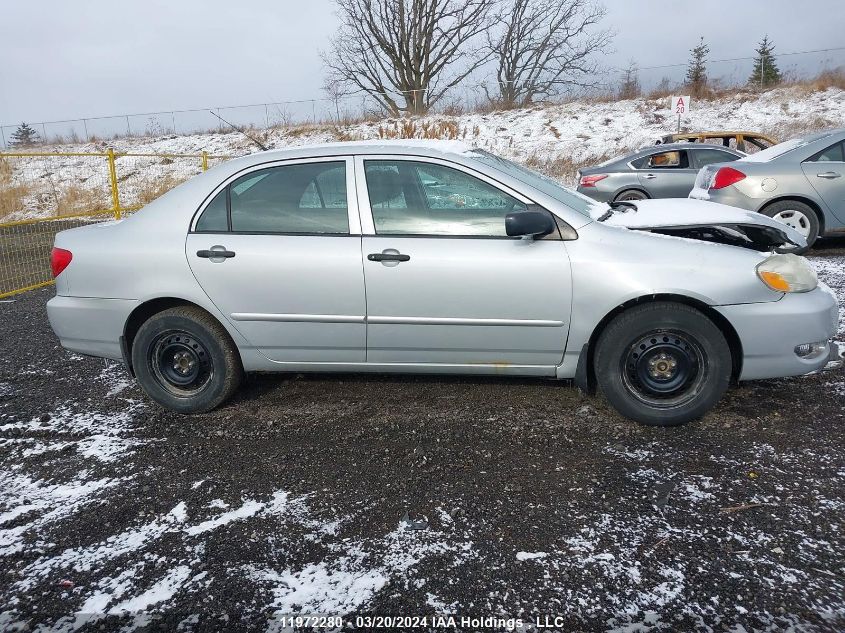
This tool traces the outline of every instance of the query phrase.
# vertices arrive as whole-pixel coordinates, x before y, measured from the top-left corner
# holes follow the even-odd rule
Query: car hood
[[[635,201],[636,209],[617,208],[614,213],[602,222],[606,225],[658,233],[761,250],[769,250],[783,246],[806,247],[806,238],[792,228],[765,215],[713,202],[686,198],[680,199],[652,199]],[[598,205],[592,213],[595,220],[599,219],[607,207]]]

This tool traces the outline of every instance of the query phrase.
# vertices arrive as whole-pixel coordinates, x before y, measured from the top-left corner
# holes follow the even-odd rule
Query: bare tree
[[[605,8],[588,0],[508,0],[507,8],[499,17],[499,28],[490,37],[490,46],[497,63],[498,96],[491,99],[503,107],[512,107],[530,104],[535,98],[548,96],[568,86],[588,87],[598,83],[591,76],[600,68],[594,57],[608,48],[613,36],[611,31],[594,29],[605,15]]]
[[[641,85],[639,79],[639,69],[637,63],[632,59],[627,68],[623,71],[621,84],[618,93],[620,99],[633,99],[640,96],[641,92]]]
[[[475,39],[489,28],[493,9],[498,0],[335,0],[342,26],[322,58],[329,70],[328,80],[369,96],[392,115],[425,113],[451,89],[468,77],[490,54],[481,46],[474,46]]]

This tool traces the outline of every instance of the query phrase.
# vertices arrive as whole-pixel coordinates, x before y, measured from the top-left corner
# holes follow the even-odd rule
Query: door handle
[[[645,179],[653,179],[657,177],[656,175],[652,174],[647,174],[642,177]]]
[[[236,253],[235,252],[223,249],[219,250],[211,249],[213,250],[198,250],[196,253],[197,256],[201,258],[207,258],[211,259],[218,258],[231,258],[235,257]]]
[[[832,179],[839,178],[840,174],[836,172],[830,171],[826,172],[825,172],[817,174],[817,177],[822,178],[828,179]]]
[[[410,260],[410,255],[398,253],[372,253],[367,256],[367,260],[376,262],[389,261],[404,262]]]

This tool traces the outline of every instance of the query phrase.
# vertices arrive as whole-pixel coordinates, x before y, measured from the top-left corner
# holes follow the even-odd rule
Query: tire
[[[619,413],[640,423],[653,426],[676,426],[701,417],[716,404],[728,388],[732,370],[732,357],[727,341],[716,325],[700,311],[686,305],[669,302],[656,302],[635,307],[625,311],[611,321],[598,339],[594,360],[594,367],[598,384],[607,399]]]
[[[648,196],[643,192],[639,190],[635,189],[629,189],[621,192],[614,197],[614,201],[627,200],[643,200],[648,199]]]
[[[152,316],[139,328],[132,346],[132,363],[138,382],[149,397],[164,407],[182,414],[202,413],[212,410],[228,399],[238,388],[243,376],[242,364],[236,347],[228,333],[218,321],[201,309],[189,305],[165,310]]]
[[[806,236],[808,246],[805,248],[788,248],[778,249],[779,252],[786,252],[798,254],[802,254],[806,252],[812,247],[819,235],[820,225],[818,216],[813,208],[802,202],[790,200],[781,200],[770,205],[761,210],[762,214],[791,226]]]

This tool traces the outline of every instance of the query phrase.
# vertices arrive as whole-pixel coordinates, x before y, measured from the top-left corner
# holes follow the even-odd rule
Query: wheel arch
[[[227,326],[204,307],[192,301],[177,297],[158,297],[144,302],[134,308],[126,320],[120,342],[121,351],[127,368],[134,378],[134,370],[132,364],[132,346],[136,335],[141,326],[154,315],[171,308],[183,306],[193,307],[202,311],[219,323],[228,334]],[[240,356],[240,350],[237,344],[233,345]]]
[[[825,215],[819,203],[810,197],[798,194],[787,194],[768,200],[756,210],[761,213],[766,209],[774,204],[781,202],[790,201],[800,202],[809,206],[814,212],[819,223],[819,236],[822,236],[825,230]]]
[[[623,193],[629,191],[636,191],[643,194],[647,199],[652,199],[652,195],[644,188],[640,184],[635,184],[637,185],[623,186],[617,189],[613,194],[611,199],[614,201]]]
[[[612,320],[625,311],[639,305],[658,302],[673,302],[692,307],[700,311],[716,325],[725,337],[731,353],[732,362],[731,381],[735,384],[741,374],[743,354],[741,341],[736,331],[727,318],[712,307],[702,301],[688,296],[668,293],[641,296],[627,301],[619,305],[607,313],[594,328],[587,343],[583,347],[579,357],[575,380],[577,386],[586,393],[595,393],[596,387],[596,379],[594,365],[594,356],[596,344],[600,336]]]

